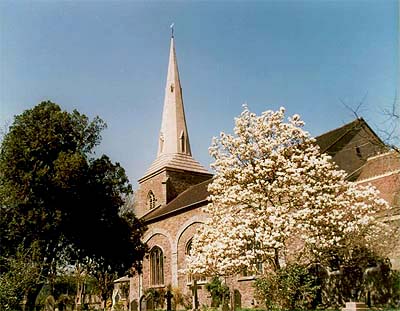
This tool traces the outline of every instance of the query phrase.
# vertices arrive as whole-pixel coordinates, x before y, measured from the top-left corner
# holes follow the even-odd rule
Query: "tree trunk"
[[[274,261],[275,269],[276,271],[280,270],[281,266],[280,268],[279,258],[279,254],[278,249],[274,249]]]
[[[102,300],[102,304],[101,302],[103,310],[106,311],[107,307],[107,297],[108,299],[107,295],[102,294],[101,296]]]
[[[84,280],[78,280],[77,285],[77,291],[75,299],[75,302],[76,308],[78,311],[82,309],[82,305],[84,304],[85,297],[84,299],[85,287],[85,285]]]
[[[25,311],[34,311],[35,307],[36,299],[44,285],[43,283],[39,284],[36,284],[36,286],[32,286],[28,291],[26,297]]]

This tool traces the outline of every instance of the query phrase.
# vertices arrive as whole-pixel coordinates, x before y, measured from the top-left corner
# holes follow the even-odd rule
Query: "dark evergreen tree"
[[[146,248],[140,240],[145,228],[131,212],[122,217],[119,212],[125,198],[132,190],[123,168],[118,163],[114,163],[105,155],[94,159],[94,148],[100,143],[101,137],[100,132],[107,126],[98,116],[91,121],[85,116],[76,111],[68,113],[52,102],[46,101],[16,117],[2,141],[0,153],[0,206],[1,210],[0,225],[1,235],[0,248],[1,256],[4,260],[0,262],[2,275],[10,270],[6,259],[15,256],[16,249],[30,249],[34,244],[36,257],[41,270],[41,277],[34,286],[27,286],[28,308],[32,308],[36,297],[46,280],[60,261],[71,263],[78,262],[88,264],[98,274],[113,276],[129,271],[132,266],[138,268]],[[109,278],[103,298],[108,294],[113,277]]]

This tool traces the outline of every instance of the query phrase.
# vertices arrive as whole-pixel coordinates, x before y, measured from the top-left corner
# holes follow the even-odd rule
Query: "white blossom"
[[[276,262],[276,254],[282,256],[290,251],[291,243],[295,239],[301,246],[301,251],[320,255],[324,249],[345,244],[349,235],[372,240],[379,227],[374,216],[377,212],[388,208],[387,203],[379,198],[377,190],[371,186],[361,187],[347,181],[345,172],[338,169],[329,156],[321,153],[314,140],[302,127],[304,123],[297,114],[284,122],[285,109],[281,108],[277,111],[266,111],[259,116],[251,113],[246,105],[240,116],[235,119],[234,135],[221,133],[219,138],[213,138],[212,144],[209,150],[215,161],[211,166],[215,171],[213,182],[209,185],[210,203],[203,209],[209,216],[208,220],[198,231],[193,240],[192,253],[188,260],[188,270],[194,274],[219,275],[229,275],[237,273],[244,269],[254,270],[258,262],[271,263]]]

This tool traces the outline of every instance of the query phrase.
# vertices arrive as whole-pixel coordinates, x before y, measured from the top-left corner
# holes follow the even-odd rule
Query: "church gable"
[[[316,142],[320,147],[322,153],[326,153],[331,156],[333,160],[339,167],[341,169],[346,171],[350,180],[356,180],[359,168],[364,165],[368,158],[387,151],[387,148],[382,141],[362,118],[359,118],[341,127],[328,132],[316,137]]]

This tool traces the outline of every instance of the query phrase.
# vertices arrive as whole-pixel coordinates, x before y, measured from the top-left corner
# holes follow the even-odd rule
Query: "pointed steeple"
[[[157,157],[145,174],[141,179],[142,180],[163,168],[170,168],[205,174],[211,174],[203,166],[192,157],[187,128],[184,109],[182,92],[176,56],[173,31],[172,33],[170,47],[169,60],[162,118],[161,127],[158,142],[158,150]]]
[[[159,139],[158,156],[165,154],[179,153],[182,154],[191,155],[191,152],[184,111],[182,92],[176,56],[174,41],[173,35],[171,38],[169,61],[165,91],[164,104],[161,127]]]

